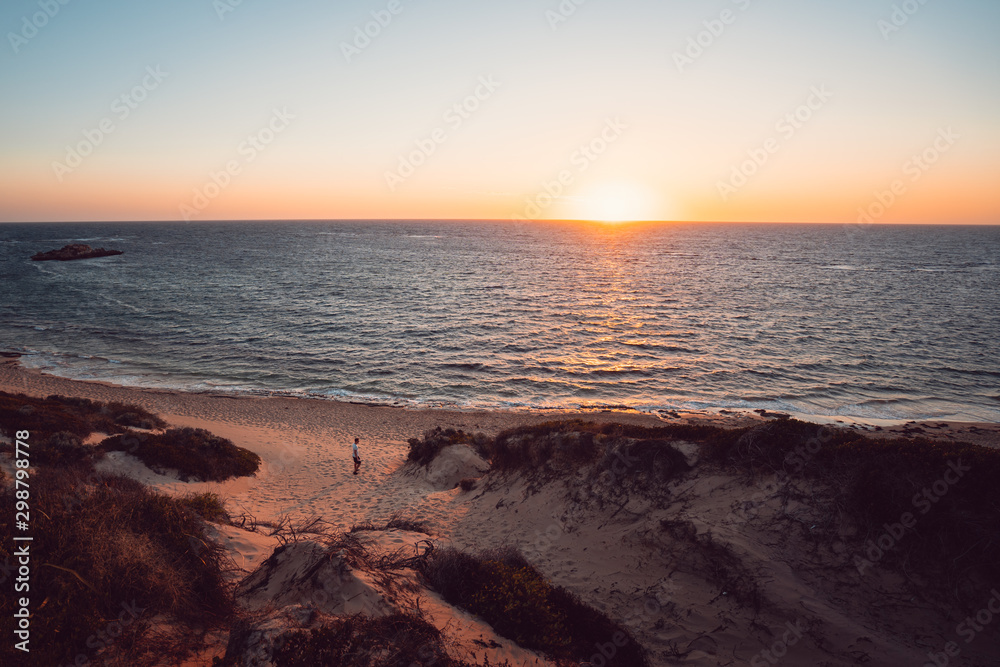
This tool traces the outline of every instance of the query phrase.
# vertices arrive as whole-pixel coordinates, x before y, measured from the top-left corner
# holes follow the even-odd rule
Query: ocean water
[[[626,406],[642,410],[760,408],[839,418],[906,420],[928,418],[1000,421],[1000,227],[704,224],[610,225],[576,223],[398,222],[0,224],[0,350],[21,352],[24,365],[67,377],[180,389],[306,395],[399,405],[521,409]],[[75,242],[124,250],[125,255],[78,262],[30,262],[30,254]]]

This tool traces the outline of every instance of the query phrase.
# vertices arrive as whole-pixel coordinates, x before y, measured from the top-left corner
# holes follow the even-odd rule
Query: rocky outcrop
[[[83,244],[69,244],[60,249],[37,253],[30,258],[34,261],[66,261],[88,259],[108,256],[121,255],[124,251],[114,250],[110,250],[103,248],[94,249],[87,245]]]

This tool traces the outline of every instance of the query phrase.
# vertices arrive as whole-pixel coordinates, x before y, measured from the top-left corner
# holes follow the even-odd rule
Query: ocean
[[[21,353],[23,365],[64,377],[195,391],[298,395],[416,407],[533,409],[629,407],[654,413],[674,409],[768,409],[815,417],[866,420],[952,419],[1000,422],[1000,227],[735,224],[647,224],[341,221],[294,222],[0,224],[0,350]],[[121,256],[73,262],[31,262],[30,255],[70,243],[124,250]]]

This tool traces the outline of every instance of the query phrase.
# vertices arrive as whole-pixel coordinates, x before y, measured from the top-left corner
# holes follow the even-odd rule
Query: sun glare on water
[[[581,219],[612,223],[661,219],[661,215],[656,197],[645,188],[631,183],[608,183],[596,187],[581,196],[578,203],[578,214]]]

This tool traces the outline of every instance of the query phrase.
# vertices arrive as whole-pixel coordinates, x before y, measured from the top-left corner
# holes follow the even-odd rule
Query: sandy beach
[[[407,493],[393,473],[405,462],[408,440],[438,426],[493,435],[504,429],[568,417],[651,425],[663,423],[657,418],[636,413],[562,413],[468,412],[444,410],[416,410],[319,400],[204,394],[130,388],[95,382],[79,382],[25,370],[12,361],[0,365],[0,390],[40,397],[54,394],[136,404],[163,416],[171,425],[204,428],[259,454],[265,461],[257,478],[236,480],[222,484],[189,484],[150,474],[122,461],[120,469],[143,477],[144,481],[169,491],[209,490],[218,492],[256,517],[320,515],[340,528],[365,520],[377,520],[398,511],[417,511],[422,518],[438,522],[447,499]],[[361,438],[362,474],[353,477],[350,448],[355,436]],[[748,421],[749,416],[723,420],[734,425]]]
[[[10,360],[0,365],[0,390],[40,397],[54,394],[137,404],[161,415],[170,425],[204,428],[260,455],[264,461],[257,476],[220,483],[186,482],[153,472],[127,454],[113,452],[97,469],[131,476],[171,495],[213,490],[225,499],[231,515],[265,521],[320,517],[336,530],[397,515],[424,522],[436,543],[472,550],[515,545],[547,578],[628,627],[646,648],[654,665],[777,665],[776,655],[761,653],[775,647],[791,656],[786,664],[859,665],[921,665],[930,647],[946,645],[954,633],[953,612],[896,596],[897,574],[879,571],[864,577],[843,567],[843,542],[835,542],[816,553],[787,531],[790,515],[796,524],[811,521],[808,503],[786,505],[765,480],[749,486],[728,475],[703,473],[687,479],[666,508],[635,496],[617,508],[583,501],[571,480],[540,486],[516,476],[493,481],[470,494],[454,487],[457,481],[447,474],[415,473],[406,466],[407,440],[437,426],[495,435],[503,429],[565,418],[655,426],[665,424],[661,418],[632,412],[541,413],[414,410],[318,400],[181,393],[69,380],[29,371]],[[751,613],[712,583],[712,565],[682,540],[664,537],[663,525],[680,525],[739,554],[742,569],[759,580],[766,604]],[[491,634],[488,626],[428,596],[431,618],[461,639],[490,637],[497,647],[482,653],[517,664],[551,664]],[[933,422],[864,429],[868,435],[913,434],[999,446],[1000,426],[993,424],[943,424]],[[262,534],[220,526],[219,539],[228,544],[239,567],[249,575],[277,544]],[[681,414],[667,421],[743,426],[768,421],[755,414]],[[1000,653],[995,641],[985,636],[963,654],[972,666]],[[353,475],[349,444],[359,436],[363,462],[359,475]],[[390,546],[412,544],[412,535],[386,533]],[[752,507],[754,522],[734,513],[734,507]],[[697,462],[696,447],[684,453]]]

